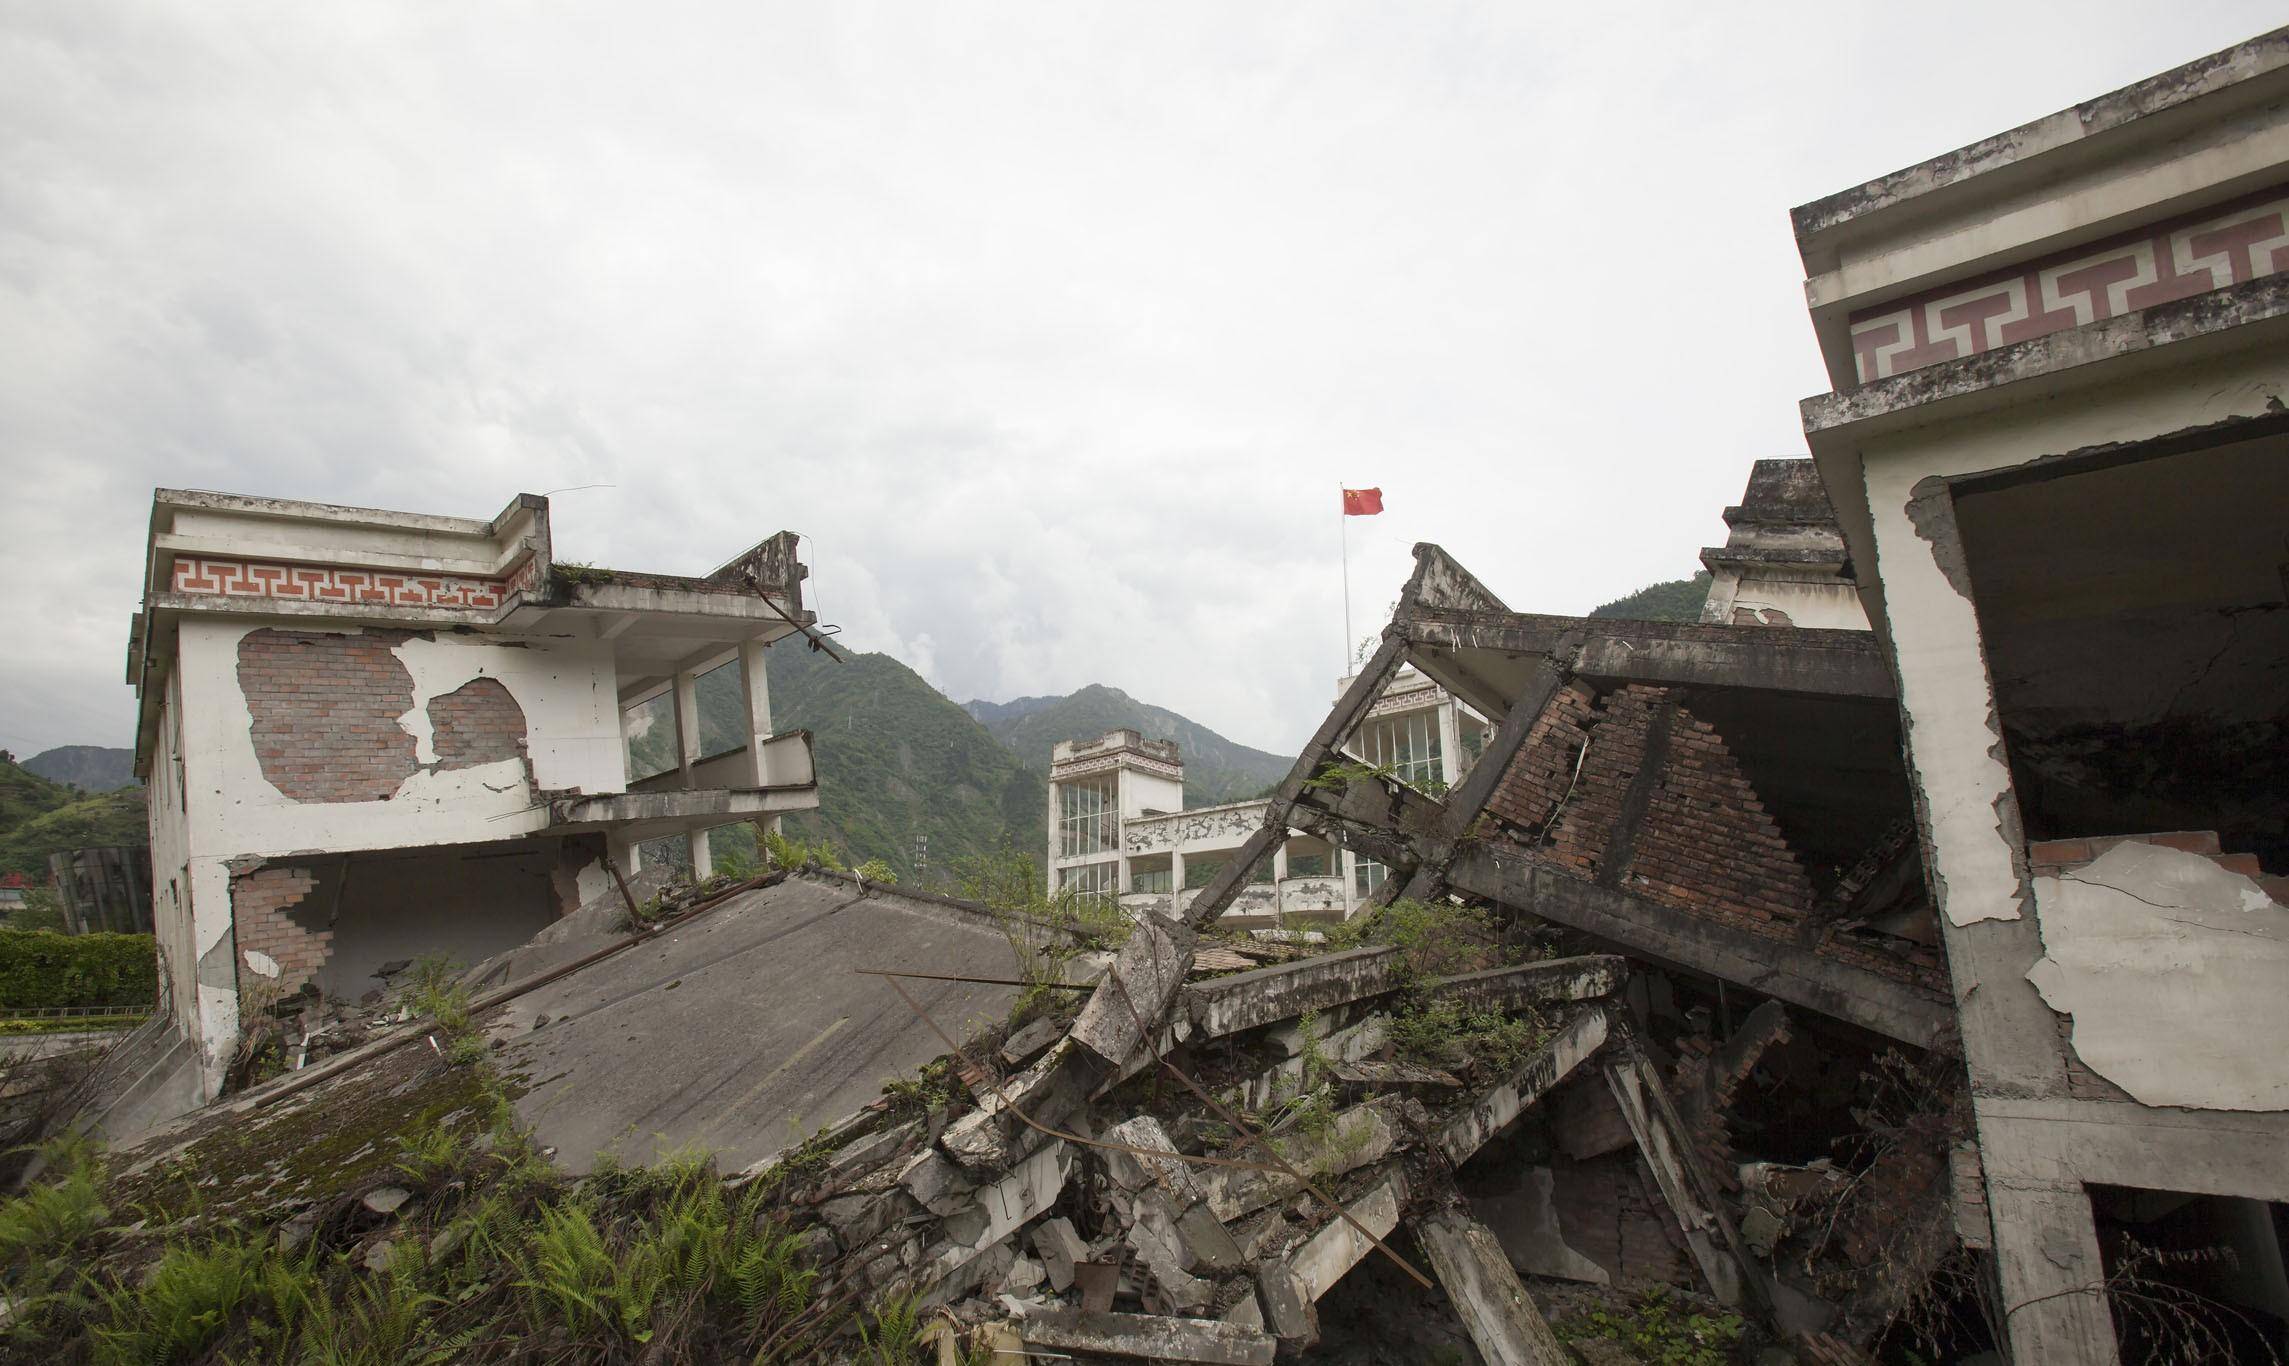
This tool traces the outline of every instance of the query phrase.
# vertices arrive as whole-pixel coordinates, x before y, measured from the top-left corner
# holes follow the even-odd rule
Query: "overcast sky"
[[[1380,485],[1388,511],[1350,522],[1354,638],[1380,625],[1419,539],[1443,543],[1518,609],[1573,613],[1696,566],[1756,457],[1803,454],[1795,400],[1824,388],[1786,210],[2257,34],[2281,17],[2269,3],[1663,5],[1011,4],[131,3],[0,0],[0,538],[13,591],[0,598],[0,746],[131,742],[123,656],[155,484],[487,517],[518,493],[607,485],[553,497],[558,555],[627,569],[699,573],[782,527],[803,533],[815,608],[857,648],[890,651],[959,701],[1114,685],[1254,745],[1292,752],[1323,715],[1345,655],[1337,486]]]

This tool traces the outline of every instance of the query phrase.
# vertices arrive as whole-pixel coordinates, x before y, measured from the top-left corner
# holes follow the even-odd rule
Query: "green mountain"
[[[824,835],[853,862],[881,857],[908,882],[938,883],[960,858],[988,853],[1005,844],[1037,859],[1045,845],[1046,782],[1005,750],[983,726],[902,663],[882,653],[849,654],[841,665],[797,639],[775,645],[768,656],[774,730],[810,729],[820,785],[820,810],[787,820],[788,834],[807,839]],[[927,837],[927,872],[917,878],[918,837]]]
[[[132,750],[85,745],[69,745],[50,749],[22,762],[23,769],[52,781],[79,788],[89,793],[99,793],[136,785]]]
[[[1711,582],[1711,575],[1704,570],[1688,579],[1656,583],[1593,610],[1588,615],[1595,618],[1691,623],[1698,622]]]
[[[1115,728],[1133,728],[1151,739],[1176,741],[1185,767],[1185,800],[1188,808],[1256,798],[1287,776],[1295,759],[1238,744],[1174,712],[1137,701],[1115,688],[1093,684],[1067,696],[1022,698],[1005,704],[973,700],[964,707],[1045,784],[1053,745],[1062,740],[1094,739]]]
[[[135,787],[91,795],[41,777],[0,754],[0,873],[17,872],[44,879],[49,854],[89,847],[148,843],[143,789]]]

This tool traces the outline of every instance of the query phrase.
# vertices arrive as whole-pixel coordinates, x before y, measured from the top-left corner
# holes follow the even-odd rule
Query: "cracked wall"
[[[286,630],[246,619],[185,619],[178,636],[180,746],[184,761],[182,924],[161,928],[178,989],[195,991],[196,1003],[178,1003],[178,1015],[196,1026],[208,1094],[219,1087],[238,1021],[240,956],[233,944],[231,860],[305,858],[314,851],[370,851],[514,839],[546,828],[548,812],[536,789],[610,793],[625,789],[613,649],[607,642],[562,639],[500,641],[480,634]],[[324,656],[322,674],[342,684],[332,715],[295,709],[280,669]],[[314,748],[296,760],[291,737],[357,729],[365,745]],[[254,661],[242,685],[241,658]],[[521,752],[513,712],[523,720]]]
[[[2217,857],[2128,839],[2081,866],[2042,866],[2033,882],[2044,954],[2026,974],[2049,1006],[2071,1018],[2070,1046],[2085,1065],[2144,1105],[2214,1110],[2289,1110],[2289,1074],[2278,1063],[2289,1028],[2289,909],[2270,897],[2256,880],[2221,865]]]

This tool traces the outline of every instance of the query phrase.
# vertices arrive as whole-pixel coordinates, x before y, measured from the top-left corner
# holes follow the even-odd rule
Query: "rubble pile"
[[[1766,1050],[1793,1037],[1787,1014],[1768,1003],[1720,1041],[1700,1011],[1667,1046],[1651,1035],[1645,1003],[1672,987],[1618,955],[1566,953],[1547,931],[1527,935],[1482,909],[1401,901],[1350,928],[1322,953],[1231,971],[1231,965],[1294,952],[1251,943],[1194,945],[1182,924],[1145,921],[1079,1012],[1030,1020],[961,1044],[941,1069],[815,1137],[773,1197],[844,1294],[865,1302],[910,1302],[932,1312],[947,1345],[1113,1359],[1240,1363],[1356,1359],[1357,1326],[1325,1317],[1329,1293],[1368,1261],[1388,1318],[1423,1320],[1419,1341],[1446,1331],[1489,1363],[1573,1361],[1519,1273],[1574,1278],[1623,1317],[1646,1290],[1694,1299],[1737,1340],[1795,1343],[1814,1360],[1855,1361],[1920,1282],[1895,1276],[1863,1297],[1852,1264],[1898,1266],[1870,1256],[1901,1222],[1926,1231],[1946,1200],[1908,1185],[1946,1160],[1946,1133],[1929,1127],[1897,1134],[1863,1166],[1753,1162],[1736,1170],[1725,1125]],[[1532,1165],[1519,1146],[1539,1144],[1546,1169],[1554,1131],[1595,1154],[1568,1172],[1613,1170],[1646,1188],[1662,1260],[1652,1272],[1551,1259],[1566,1248],[1544,1189],[1540,1223],[1484,1193],[1489,1179]],[[1602,1310],[1563,1323],[1570,1337],[1620,1320]],[[1114,1062],[1121,1040],[1153,1042]]]

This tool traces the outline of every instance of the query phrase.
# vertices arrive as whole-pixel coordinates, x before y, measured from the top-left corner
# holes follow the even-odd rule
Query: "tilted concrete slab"
[[[792,876],[780,884],[740,895],[674,929],[500,1006],[486,1023],[503,1071],[521,1085],[517,1114],[568,1171],[587,1171],[601,1153],[639,1164],[692,1144],[714,1151],[726,1172],[760,1161],[879,1096],[884,1078],[911,1074],[946,1051],[943,1043],[881,977],[860,975],[863,968],[1011,979],[1021,976],[1017,954],[989,914],[839,879]],[[1018,988],[915,980],[903,984],[942,1028],[959,1040],[981,1022],[1005,1017]]]
[[[1483,1359],[1495,1366],[1567,1366],[1571,1359],[1528,1294],[1492,1231],[1462,1213],[1449,1211],[1429,1216],[1415,1222],[1417,1240]]]
[[[1606,996],[1617,990],[1627,973],[1627,960],[1615,955],[1588,955],[1493,968],[1434,980],[1427,985],[1430,994],[1482,1009],[1515,1010],[1536,1004],[1582,1001]]]
[[[1389,946],[1374,946],[1297,960],[1186,986],[1182,1000],[1201,1037],[1216,1038],[1371,996],[1388,989],[1398,964],[1397,950]]]
[[[1485,1093],[1469,1108],[1453,1117],[1434,1141],[1448,1161],[1458,1166],[1603,1046],[1609,1034],[1609,1020],[1605,1008],[1592,1006],[1573,1017],[1508,1078]]]
[[[1036,1350],[1231,1366],[1272,1366],[1278,1341],[1268,1334],[1234,1324],[1208,1320],[1119,1313],[1052,1310],[1032,1314],[1020,1322],[1019,1329],[1026,1346]]]

